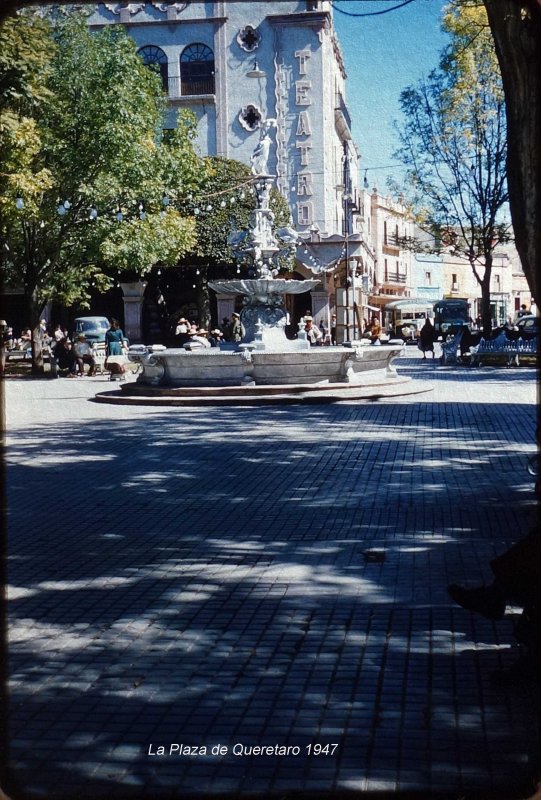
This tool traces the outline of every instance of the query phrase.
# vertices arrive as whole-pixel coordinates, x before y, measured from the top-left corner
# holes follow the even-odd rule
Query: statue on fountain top
[[[253,175],[260,176],[269,175],[269,155],[272,142],[270,134],[270,130],[276,126],[276,120],[272,118],[268,118],[262,123],[260,133],[260,138],[251,157],[251,170]]]

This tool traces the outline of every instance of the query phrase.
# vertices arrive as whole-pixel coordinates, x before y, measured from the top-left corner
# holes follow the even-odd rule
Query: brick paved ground
[[[539,748],[532,687],[497,688],[490,671],[513,662],[517,654],[512,634],[513,611],[495,624],[452,605],[444,589],[449,581],[489,581],[488,559],[529,529],[534,517],[532,484],[524,465],[534,441],[536,383],[533,369],[441,368],[410,354],[398,367],[435,386],[433,393],[372,403],[354,402],[329,406],[196,409],[156,409],[99,405],[86,399],[108,385],[99,377],[82,381],[7,381],[10,656],[10,760],[20,785],[42,797],[176,797],[208,792],[337,794],[345,790],[446,791],[458,796],[472,790],[519,786],[532,776]],[[249,747],[271,745],[300,748],[288,755],[249,753]],[[207,754],[169,754],[171,745],[206,746]],[[331,754],[315,752],[329,743]]]

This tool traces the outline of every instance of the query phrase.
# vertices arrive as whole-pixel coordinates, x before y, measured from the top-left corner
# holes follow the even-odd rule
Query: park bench
[[[526,341],[521,338],[515,341],[511,341],[504,336],[500,336],[493,340],[487,340],[482,338],[477,346],[470,348],[469,354],[471,358],[471,366],[475,365],[482,366],[487,360],[492,361],[505,360],[507,368],[513,365],[519,366],[521,357],[537,357],[537,339],[527,340]]]
[[[29,362],[32,358],[32,346],[29,344],[6,350],[6,361],[13,359],[22,359]],[[44,361],[46,362],[51,360],[51,349],[49,345],[43,345],[42,350],[42,356]]]
[[[25,346],[12,348],[6,351],[6,361],[13,359],[21,359],[27,360],[31,359],[32,355],[32,350],[30,345],[23,345]]]
[[[95,372],[99,371],[102,375],[105,371],[106,351],[105,342],[96,342],[92,344],[92,353],[95,363]],[[57,360],[53,357],[51,360],[51,372],[54,377],[58,377],[60,371],[59,369]],[[62,373],[67,372],[64,369]]]

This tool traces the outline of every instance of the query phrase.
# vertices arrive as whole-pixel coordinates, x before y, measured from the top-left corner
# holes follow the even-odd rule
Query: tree
[[[541,298],[541,44],[541,0],[483,0],[486,10],[501,71],[506,100],[508,144],[508,177],[510,206],[517,249],[532,292],[538,302]]]
[[[47,51],[50,55],[47,94],[33,117],[21,124],[6,171],[10,189],[2,207],[2,237],[9,248],[3,252],[5,281],[23,285],[28,318],[36,332],[33,344],[34,368],[41,369],[38,327],[40,308],[49,298],[68,304],[87,302],[92,285],[104,290],[113,283],[113,270],[133,269],[141,275],[157,262],[172,266],[195,241],[194,218],[182,216],[175,207],[176,199],[191,187],[196,188],[204,171],[192,147],[195,125],[193,118],[183,118],[166,143],[162,132],[165,103],[158,75],[144,65],[132,40],[119,28],[91,35],[82,17],[71,15],[61,19],[48,36]],[[33,15],[21,15],[13,23],[15,29],[37,24]],[[22,197],[25,208],[16,208],[15,195]],[[163,205],[164,186],[170,195],[168,207]]]
[[[444,27],[451,35],[451,44],[444,53],[439,68],[416,88],[409,87],[401,94],[401,104],[406,120],[400,134],[402,147],[397,154],[408,166],[408,176],[412,188],[411,199],[421,221],[437,235],[444,231],[453,238],[453,251],[468,260],[481,289],[481,310],[484,332],[489,335],[491,328],[490,285],[494,249],[509,238],[509,227],[504,218],[508,196],[506,180],[506,125],[504,95],[492,42],[482,8],[460,5],[445,14]],[[476,31],[475,39],[469,35],[473,26]]]
[[[48,171],[42,168],[33,169],[33,160],[41,145],[41,141],[36,118],[50,98],[50,93],[46,86],[51,70],[54,53],[54,43],[51,39],[49,25],[36,16],[22,21],[14,18],[6,20],[0,27],[0,150],[2,154],[2,166],[0,174],[0,237],[2,241],[0,256],[3,283],[8,282],[10,269],[13,264],[13,242],[7,234],[15,218],[17,208],[22,202],[20,194],[38,188],[45,190],[51,186],[51,177]]]

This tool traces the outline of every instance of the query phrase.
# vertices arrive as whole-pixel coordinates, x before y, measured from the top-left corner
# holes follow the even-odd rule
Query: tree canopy
[[[194,191],[204,176],[204,168],[192,146],[196,124],[191,116],[180,118],[177,129],[164,139],[163,126],[165,103],[158,74],[147,68],[137,54],[134,42],[119,27],[92,34],[78,14],[61,17],[54,26],[30,13],[5,22],[1,29],[3,37],[14,33],[10,54],[14,69],[3,71],[1,80],[13,87],[0,111],[3,124],[0,134],[8,140],[3,172],[4,186],[0,222],[4,247],[2,264],[5,282],[23,286],[30,322],[35,326],[42,302],[53,298],[68,305],[87,301],[92,285],[104,290],[113,283],[114,273],[128,268],[142,274],[158,262],[172,266],[195,242],[195,219],[179,212],[174,205],[185,191]],[[164,186],[169,194],[167,206],[163,204]],[[26,43],[33,42],[30,52]]]

